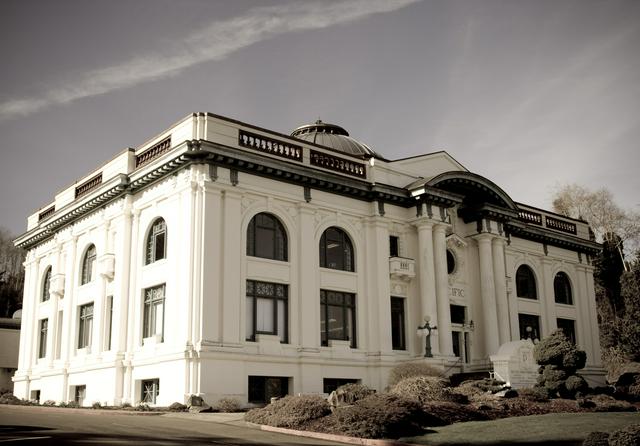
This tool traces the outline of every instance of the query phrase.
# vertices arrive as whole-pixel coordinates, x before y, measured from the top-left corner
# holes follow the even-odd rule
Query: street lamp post
[[[433,357],[431,345],[431,334],[432,330],[437,330],[437,326],[430,326],[430,316],[426,315],[424,318],[425,322],[423,326],[419,326],[418,329],[421,333],[421,334],[425,336],[425,353],[424,357]]]

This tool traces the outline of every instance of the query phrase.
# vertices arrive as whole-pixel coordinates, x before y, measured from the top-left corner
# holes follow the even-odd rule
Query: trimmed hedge
[[[391,388],[390,393],[414,401],[421,405],[431,401],[450,402],[464,404],[468,403],[469,399],[465,395],[455,392],[452,388],[447,387],[448,381],[442,378],[423,376],[417,376],[404,379]]]

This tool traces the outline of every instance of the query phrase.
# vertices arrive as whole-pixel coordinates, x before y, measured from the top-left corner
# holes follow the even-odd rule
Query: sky
[[[191,112],[210,112],[287,134],[299,126],[320,119],[343,126],[353,136],[391,160],[444,149],[471,171],[493,180],[516,201],[550,210],[554,190],[562,184],[576,183],[592,189],[607,187],[624,209],[640,210],[640,1],[568,0],[175,0],[0,0],[0,225],[17,236],[26,230],[26,216],[51,203],[55,194],[128,147],[136,147]]]

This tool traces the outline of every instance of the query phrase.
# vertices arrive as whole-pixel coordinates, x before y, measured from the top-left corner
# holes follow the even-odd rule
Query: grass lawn
[[[604,431],[611,432],[633,423],[640,423],[640,416],[639,412],[623,413],[605,412],[603,413],[559,413],[509,418],[487,421],[457,423],[439,428],[432,428],[433,432],[419,437],[402,438],[404,442],[434,446],[441,445],[453,446],[474,445],[580,445],[588,433],[594,431]]]

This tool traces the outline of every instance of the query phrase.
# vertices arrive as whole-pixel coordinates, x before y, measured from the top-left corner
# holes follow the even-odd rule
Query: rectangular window
[[[522,314],[518,314],[519,322],[520,335],[521,339],[529,339],[533,340],[537,339],[541,339],[540,323],[540,319],[538,315]]]
[[[106,302],[105,321],[105,329],[106,331],[104,339],[105,339],[105,344],[104,348],[106,351],[110,351],[112,342],[113,306],[113,296],[107,296]]]
[[[48,319],[41,319],[39,326],[39,341],[38,358],[42,358],[46,357],[47,341],[48,323]]]
[[[405,303],[403,298],[395,297],[391,297],[391,318],[392,340],[392,346],[393,350],[406,350],[405,337],[406,337],[405,330]]]
[[[323,378],[323,392],[328,394],[340,387],[347,384],[355,384],[361,381],[357,379],[341,378]]]
[[[86,385],[78,385],[74,386],[74,402],[76,402],[79,406],[83,406],[86,395]]]
[[[143,338],[147,338],[159,335],[164,342],[164,318],[165,296],[165,285],[163,284],[155,287],[144,289],[143,332]]]
[[[152,404],[156,404],[159,393],[159,379],[141,380],[141,403]]]
[[[566,337],[574,344],[576,343],[575,320],[570,319],[557,318],[557,327],[562,330]]]
[[[93,315],[93,303],[80,306],[79,311],[79,321],[78,344],[78,349],[89,347],[91,346],[92,337]]]
[[[37,401],[35,402],[40,403],[40,399],[41,391],[39,390],[32,390],[31,393],[31,398],[29,398],[33,401]]]
[[[395,236],[391,236],[389,237],[390,249],[390,257],[395,257],[399,256],[399,237]]]
[[[279,398],[285,396],[289,393],[289,377],[248,376],[248,402],[261,404],[270,402],[271,398],[275,397]]]
[[[323,346],[329,346],[329,340],[345,340],[350,341],[351,348],[356,348],[355,323],[356,319],[355,294],[333,291],[321,290],[321,342]]]
[[[452,324],[461,324],[461,325],[466,323],[466,307],[459,305],[450,305],[450,315]]]
[[[282,343],[288,342],[288,286],[283,284],[246,280],[246,340],[255,341],[256,334],[262,334],[277,335]]]

